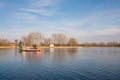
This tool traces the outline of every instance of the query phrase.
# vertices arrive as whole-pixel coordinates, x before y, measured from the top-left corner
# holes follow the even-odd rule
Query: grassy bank
[[[87,48],[96,47],[119,47],[117,46],[54,46],[54,48],[82,48],[86,47],[84,48],[89,47]],[[7,48],[12,49],[17,47],[14,46],[0,46],[0,48]],[[41,46],[41,48],[51,48],[48,46]]]
[[[54,48],[81,48],[83,46],[54,46]],[[0,46],[0,48],[12,48],[10,49],[15,48],[17,47],[14,46]],[[41,48],[51,48],[48,46],[41,46]]]
[[[54,46],[54,48],[82,48],[84,46]],[[51,48],[48,46],[42,46],[42,48]]]
[[[15,46],[0,46],[0,48],[15,48]]]

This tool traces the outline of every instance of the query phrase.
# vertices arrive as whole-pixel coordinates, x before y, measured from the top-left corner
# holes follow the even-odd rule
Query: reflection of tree
[[[48,48],[45,48],[47,49],[43,49],[42,52],[42,53],[37,52],[39,53],[33,52],[25,52],[21,53],[22,55],[23,60],[28,62],[32,62],[41,61],[41,59],[45,60],[43,59],[48,60],[52,60],[52,62],[53,62],[57,63],[55,62],[59,63],[57,64],[65,62],[69,60],[73,60],[73,57],[74,59],[77,52],[77,49],[75,48],[71,49],[61,48],[53,48],[55,49],[51,48],[52,49]],[[42,54],[44,55],[41,55]]]
[[[77,48],[71,48],[73,49],[68,49],[68,54],[69,52],[70,56],[74,57],[75,56],[77,52]]]
[[[49,48],[46,48],[41,51],[45,54],[43,55],[50,55],[50,51]]]
[[[53,61],[56,62],[63,62],[69,60],[67,59],[71,59],[74,58],[75,54],[76,56],[77,50],[76,48],[71,49],[67,49],[61,48],[63,49],[58,48],[60,49],[55,49],[53,54],[51,54],[52,56]],[[68,55],[69,55],[69,56],[68,57]]]
[[[24,61],[32,62],[37,61],[39,61],[41,54],[41,52],[22,52],[21,55],[22,53],[22,57]]]
[[[18,51],[16,47],[15,49],[15,53],[18,53]]]
[[[52,56],[53,61],[56,62],[62,62],[66,60],[66,50],[64,49],[55,49],[54,52],[54,54],[51,54]]]

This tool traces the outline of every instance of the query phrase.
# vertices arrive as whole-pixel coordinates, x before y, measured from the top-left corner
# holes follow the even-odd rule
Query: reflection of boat
[[[19,48],[19,52],[20,51],[33,52],[41,51],[43,50],[39,47],[27,47],[23,46]]]
[[[42,56],[42,51],[31,52],[23,51],[21,52],[22,56],[22,59],[25,61],[30,62],[39,61],[40,59],[41,54]]]

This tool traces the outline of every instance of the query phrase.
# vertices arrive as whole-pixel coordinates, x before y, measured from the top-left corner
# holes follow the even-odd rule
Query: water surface
[[[120,48],[80,48],[78,49],[43,49],[43,51],[41,52],[25,52],[21,53],[14,49],[0,49],[0,80],[120,80]]]

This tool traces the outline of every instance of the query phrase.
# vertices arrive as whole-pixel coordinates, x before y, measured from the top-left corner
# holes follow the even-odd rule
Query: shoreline
[[[92,48],[97,47],[95,48],[99,47],[97,48],[102,47],[109,47],[107,48],[112,47],[119,47],[117,46],[56,46],[52,47],[46,46],[39,46],[42,48]],[[0,49],[15,49],[17,47],[13,46],[0,46]]]

